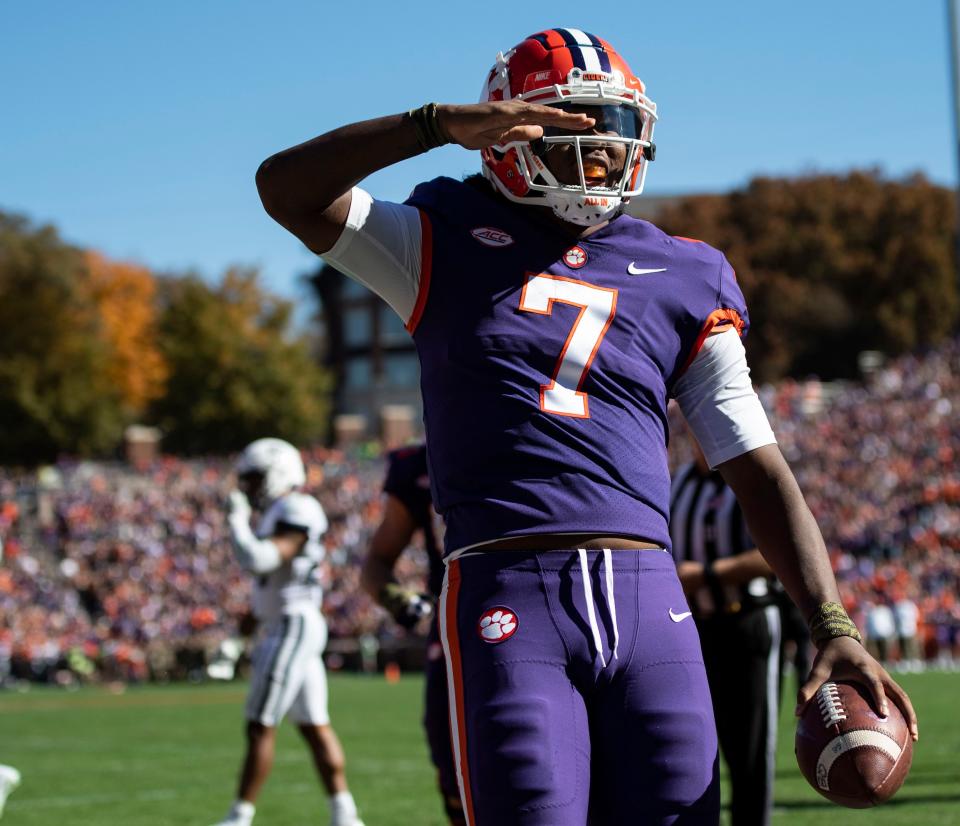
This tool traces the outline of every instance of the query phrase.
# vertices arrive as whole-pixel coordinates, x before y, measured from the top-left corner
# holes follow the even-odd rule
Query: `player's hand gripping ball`
[[[807,706],[798,724],[795,743],[795,753],[801,771],[813,788],[831,801],[850,808],[867,808],[884,802],[891,798],[904,782],[912,762],[913,744],[907,723],[896,704],[889,702],[889,716],[881,717],[873,710],[866,687],[854,682],[826,682],[817,692]]]

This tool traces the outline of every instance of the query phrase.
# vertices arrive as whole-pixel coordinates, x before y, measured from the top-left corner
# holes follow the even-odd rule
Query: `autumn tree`
[[[128,263],[112,261],[93,251],[85,254],[87,288],[95,302],[100,322],[100,330],[110,355],[104,367],[130,416],[139,416],[150,402],[161,396],[164,391],[167,370],[159,349],[156,331],[156,282],[151,272],[144,267]]]
[[[278,436],[297,443],[315,441],[323,436],[327,419],[328,381],[312,356],[309,341],[303,336],[290,333],[292,304],[267,293],[260,285],[255,270],[232,269],[215,285],[193,276],[166,279],[161,286],[159,328],[161,353],[169,371],[165,394],[151,406],[151,420],[163,430],[165,447],[188,453],[216,453],[235,449],[260,436]]]
[[[111,355],[95,303],[87,287],[85,262],[81,251],[63,242],[51,226],[36,227],[20,216],[0,213],[0,421],[0,462],[30,464],[55,458],[59,453],[92,454],[110,450],[118,440],[124,420],[120,394],[107,368]]]
[[[826,378],[855,375],[858,353],[872,348],[892,355],[938,343],[956,327],[960,305],[953,254],[954,194],[917,176],[901,181],[884,180],[877,172],[855,172],[845,176],[824,175],[792,179],[756,178],[744,189],[725,195],[682,198],[658,216],[658,223],[673,234],[697,237],[723,250],[734,267],[749,304],[753,326],[747,345],[755,376],[765,380],[816,373]]]

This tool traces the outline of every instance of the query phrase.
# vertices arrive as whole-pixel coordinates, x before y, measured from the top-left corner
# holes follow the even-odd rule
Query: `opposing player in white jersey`
[[[255,576],[253,608],[262,628],[262,638],[253,654],[253,677],[246,705],[247,749],[240,778],[237,798],[219,826],[250,826],[254,816],[256,799],[272,768],[277,725],[289,713],[306,741],[329,798],[332,826],[363,826],[347,786],[343,749],[330,723],[327,704],[327,680],[321,656],[327,640],[327,627],[320,610],[322,593],[317,571],[324,554],[321,538],[328,524],[319,501],[298,489],[305,483],[305,469],[298,449],[281,439],[265,438],[247,445],[236,465],[239,489],[230,493],[227,518],[238,562]],[[262,512],[254,529],[252,505]]]

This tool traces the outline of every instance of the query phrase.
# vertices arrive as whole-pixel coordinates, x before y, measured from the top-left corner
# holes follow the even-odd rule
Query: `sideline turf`
[[[243,685],[216,685],[131,688],[118,696],[97,688],[71,692],[46,689],[0,694],[0,762],[16,765],[24,774],[23,784],[9,800],[2,826],[46,826],[68,822],[72,826],[210,826],[223,814],[232,797],[241,751]],[[391,686],[382,679],[337,674],[331,678],[331,715],[347,750],[349,779],[367,826],[443,826],[444,822],[419,724],[421,681],[412,675]],[[793,721],[788,708],[782,716],[774,824],[813,826],[843,818],[843,826],[946,826],[960,823],[960,775],[955,758],[960,751],[960,674],[931,673],[901,676],[920,713],[921,739],[907,784],[889,805],[868,811],[841,810],[818,796],[800,777],[792,756]],[[286,725],[281,729],[275,771],[261,798],[256,823],[260,826],[301,826],[327,823],[325,801],[295,730]]]

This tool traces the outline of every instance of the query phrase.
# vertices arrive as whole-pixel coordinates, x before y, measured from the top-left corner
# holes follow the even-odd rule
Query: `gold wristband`
[[[844,636],[849,636],[858,642],[862,642],[861,634],[841,604],[834,602],[827,602],[820,605],[808,621],[812,641],[817,645],[827,640]]]

